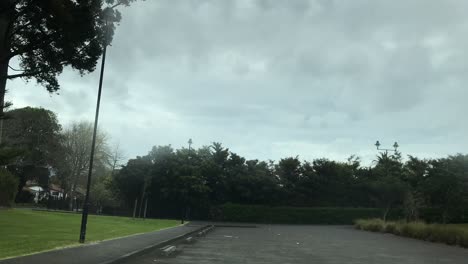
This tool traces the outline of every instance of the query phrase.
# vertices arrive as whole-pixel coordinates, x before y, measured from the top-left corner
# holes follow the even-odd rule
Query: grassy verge
[[[375,232],[390,233],[397,235],[433,242],[444,243],[450,245],[457,245],[463,247],[468,248],[468,225],[454,225],[428,224],[421,222],[385,222],[380,219],[369,219],[367,220],[361,219],[355,221],[355,226],[357,229],[371,231]]]
[[[81,218],[81,214],[74,214],[45,212],[26,210],[14,210],[0,210],[0,259],[15,256],[24,255],[60,247],[68,246],[77,244],[79,233]],[[90,215],[88,218],[87,233],[87,242],[97,241],[139,233],[144,233],[178,225],[180,221],[151,219],[143,220],[135,220],[131,218],[123,217],[99,216]]]

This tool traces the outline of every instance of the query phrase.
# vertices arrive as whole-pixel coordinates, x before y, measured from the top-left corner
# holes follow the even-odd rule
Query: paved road
[[[49,264],[76,264],[80,263],[95,264],[107,263],[120,257],[127,254],[151,245],[158,244],[162,242],[195,230],[202,226],[194,224],[188,224],[190,225],[176,227],[148,233],[126,237],[124,238],[104,241],[99,243],[89,244],[82,246],[46,252],[27,256],[0,261],[0,264],[36,264],[40,263]]]
[[[196,242],[182,247],[180,252],[174,257],[160,257],[155,251],[139,257],[127,260],[125,264],[134,264],[157,263],[162,264],[195,263],[199,264],[222,263],[273,263],[342,264],[432,264],[438,263],[463,264],[468,263],[468,249],[449,246],[389,235],[355,230],[351,227],[341,226],[268,226],[264,225],[257,228],[238,228],[232,227],[218,228]]]

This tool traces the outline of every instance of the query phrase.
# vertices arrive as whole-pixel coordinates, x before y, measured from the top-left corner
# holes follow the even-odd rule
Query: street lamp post
[[[186,197],[183,197],[183,203],[181,220],[181,224],[184,224],[185,218],[189,217],[188,216],[188,207],[186,199]],[[193,143],[192,139],[190,138],[187,143],[188,143],[188,162],[190,173],[190,174],[192,173],[191,164],[191,146]]]
[[[89,196],[92,174],[94,157],[96,141],[99,115],[100,104],[101,98],[102,88],[104,73],[105,66],[106,54],[108,43],[107,44],[108,27],[107,20],[105,25],[106,29],[104,40],[103,54],[102,57],[100,76],[99,83],[97,101],[96,106],[93,135],[89,165],[88,175],[87,180],[86,193],[82,213],[82,218],[81,222],[79,242],[84,243],[85,242],[87,221],[89,208]]]
[[[394,142],[393,147],[393,149],[384,148],[380,148],[381,145],[379,141],[376,141],[375,145],[378,151],[387,155],[389,151],[397,153],[398,149],[399,146],[397,142]],[[388,176],[389,173],[389,169],[390,168],[386,167],[386,172]]]
[[[397,152],[397,150],[399,146],[397,142],[396,141],[393,145],[393,149],[381,148],[380,147],[381,145],[379,141],[377,140],[375,144],[376,147],[378,151],[385,151],[386,155],[388,152],[388,151],[395,152]]]

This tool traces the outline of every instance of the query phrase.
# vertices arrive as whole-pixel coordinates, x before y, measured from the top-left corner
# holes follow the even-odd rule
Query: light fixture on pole
[[[381,151],[385,151],[386,154],[389,151],[393,152],[397,152],[399,146],[397,142],[394,142],[393,147],[393,149],[381,148],[380,149],[381,143],[377,140],[375,144],[375,145],[377,149],[377,150]]]

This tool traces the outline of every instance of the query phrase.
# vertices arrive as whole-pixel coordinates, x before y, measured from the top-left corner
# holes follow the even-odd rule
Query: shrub
[[[458,244],[463,247],[468,248],[468,231],[464,230],[463,231],[460,236],[460,238]]]
[[[386,226],[385,222],[383,220],[376,218],[372,219],[368,219],[366,220],[360,219],[355,221],[355,227],[359,229],[364,230],[375,232],[385,232]]]
[[[445,243],[449,245],[458,245],[464,247],[468,247],[468,230],[455,225],[449,225],[427,224],[423,222],[412,222],[408,223],[404,222],[385,222],[379,219],[360,219],[355,221],[355,226],[357,229],[377,232],[385,232],[412,238],[434,242],[438,242]]]
[[[14,201],[17,192],[18,184],[18,179],[5,169],[0,169],[0,206],[5,206],[10,207]]]
[[[431,228],[431,241],[438,242],[443,242],[450,245],[455,245],[460,239],[458,238],[461,230],[459,228],[451,227],[443,225],[436,225]]]
[[[393,222],[388,222],[387,224],[386,222],[385,228],[385,232],[388,233],[396,234],[397,233],[399,234],[400,232],[397,227],[397,223]]]
[[[365,230],[365,227],[364,226],[366,222],[366,220],[362,219],[357,219],[359,220],[355,220],[354,225],[356,229]]]
[[[422,222],[413,222],[409,223],[400,223],[401,229],[400,235],[423,240],[428,240],[428,236],[429,238],[431,234],[431,226],[426,224]]]
[[[379,219],[374,219],[370,221],[369,221],[367,226],[366,227],[367,230],[375,232],[384,232],[385,230],[385,223],[383,220]]]

